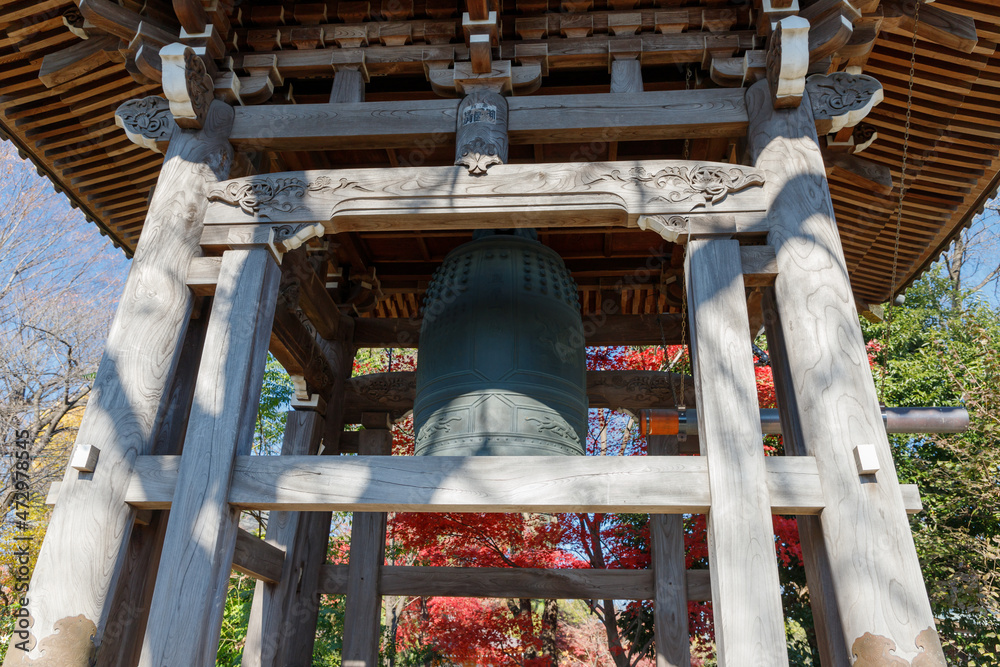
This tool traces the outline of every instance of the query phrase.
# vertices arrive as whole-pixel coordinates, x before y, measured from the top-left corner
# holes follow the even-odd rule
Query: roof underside
[[[162,93],[157,82],[138,83],[117,38],[90,27],[87,41],[68,29],[77,6],[67,0],[0,0],[0,128],[38,168],[128,254],[135,246],[163,157],[131,143],[114,123],[114,109],[125,100]],[[1000,166],[1000,121],[994,109],[1000,99],[999,10],[989,1],[939,0],[932,6],[974,22],[979,41],[970,54],[947,47],[931,31],[918,39],[908,166],[909,186],[902,218],[897,285],[906,285],[924,269],[994,193]],[[831,191],[856,297],[875,304],[888,296],[894,249],[911,43],[906,22],[882,20],[878,0],[863,0],[864,17],[880,31],[869,54],[851,62],[834,56],[831,69],[857,64],[884,84],[885,100],[864,120],[878,132],[876,141],[858,156],[891,169],[893,191],[876,191],[842,170],[829,169]],[[380,2],[281,3],[269,1],[239,3],[228,13],[232,23],[227,49],[239,68],[239,54],[311,49],[338,49],[338,27],[367,23],[368,47],[386,53],[400,40],[415,46],[462,45],[462,0],[418,0],[401,3],[407,16],[385,27],[400,1],[383,11]],[[540,239],[562,255],[580,285],[584,312],[594,312],[610,297],[627,313],[668,312],[679,308],[682,252],[656,235],[634,229],[541,230]],[[532,40],[518,19],[550,16],[545,43],[581,45],[581,53],[608,39],[608,14],[640,14],[642,36],[656,32],[655,11],[688,9],[687,32],[725,31],[731,37],[732,57],[763,46],[752,3],[593,0],[582,32],[557,28],[560,6],[573,4],[568,0],[506,0],[502,5],[500,57],[512,58],[514,44]],[[386,297],[372,314],[388,317],[413,317],[432,271],[452,248],[471,238],[471,233],[422,232],[418,233],[344,233],[333,239],[340,264],[351,272],[365,273],[374,268]],[[578,144],[555,143],[511,146],[510,163],[684,158],[683,140]],[[265,170],[383,167],[407,162],[405,151],[390,149],[316,152],[271,152],[264,156]],[[420,62],[370,68],[367,101],[434,99]],[[610,74],[592,58],[567,58],[549,70],[537,95],[608,92]],[[715,87],[699,56],[642,67],[645,90],[685,89],[685,69],[690,61],[692,87]],[[332,68],[326,75],[288,73],[267,104],[327,103],[332,85]],[[742,138],[692,139],[686,149],[691,159],[735,162],[744,154]],[[170,1],[124,2],[120,4],[177,31]],[[622,287],[621,279],[646,265],[651,249],[665,260],[637,284]],[[444,143],[423,154],[425,166],[453,163],[454,143]],[[45,56],[49,71],[63,57],[76,63],[43,82],[38,75]],[[392,26],[401,26],[407,36],[394,39]]]

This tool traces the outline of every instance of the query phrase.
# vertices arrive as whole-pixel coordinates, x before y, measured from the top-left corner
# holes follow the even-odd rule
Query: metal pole
[[[882,419],[888,433],[905,433],[909,434],[930,433],[956,433],[966,431],[969,425],[969,416],[966,408],[956,407],[910,407],[906,408],[882,408]],[[676,409],[650,409],[640,411],[639,420],[641,435],[669,435],[681,433],[691,435],[698,435],[697,411],[693,409],[680,410]],[[781,428],[777,409],[760,409],[762,433],[766,435],[781,435]]]

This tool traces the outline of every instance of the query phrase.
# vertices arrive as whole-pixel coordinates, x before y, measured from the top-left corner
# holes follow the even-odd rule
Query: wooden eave
[[[128,143],[113,121],[114,109],[124,100],[160,93],[158,84],[135,82],[118,50],[102,51],[72,76],[49,88],[38,78],[43,59],[84,42],[62,25],[62,14],[76,6],[69,1],[0,0],[0,133],[128,255],[135,247],[162,156]],[[970,53],[950,48],[924,35],[918,38],[908,166],[908,195],[900,222],[897,292],[913,281],[975,216],[1000,185],[1000,114],[993,112],[1000,97],[1000,11],[992,1],[938,0],[932,6],[975,21],[978,41]],[[886,98],[865,120],[880,136],[860,157],[890,169],[895,187],[888,194],[865,189],[834,171],[830,185],[855,294],[862,302],[879,303],[888,297],[894,253],[911,41],[906,28],[886,20],[870,54],[857,63],[883,83]],[[550,72],[535,95],[608,92],[609,74],[601,64],[601,49],[607,50],[609,24],[638,16],[639,39],[662,46],[667,36],[655,32],[656,11],[687,11],[691,18],[686,33],[710,34],[715,43],[731,44],[734,57],[765,43],[756,33],[750,7],[737,5],[721,33],[710,33],[697,24],[702,10],[717,10],[720,4],[641,0],[636,8],[616,11],[607,0],[596,0],[586,13],[561,13],[558,0],[524,14],[524,0],[503,5],[500,56],[514,57],[516,44],[550,45]],[[681,252],[652,233],[624,229],[592,230],[542,230],[541,238],[562,254],[580,283],[584,312],[599,313],[609,297],[625,313],[676,311]],[[336,238],[338,261],[357,273],[374,267],[387,297],[372,314],[385,317],[415,316],[431,271],[448,251],[472,235],[428,231],[420,234],[349,233]],[[258,1],[246,2],[230,13],[237,48],[229,51],[238,67],[245,55],[274,52],[296,64],[268,103],[326,103],[333,75],[325,51],[303,42],[294,4]],[[437,98],[423,77],[421,61],[391,64],[393,29],[407,32],[412,53],[446,45],[462,56],[460,2],[450,11],[439,2],[416,1],[412,18],[385,28],[379,1],[372,2],[365,25],[370,43],[368,101],[400,102]],[[678,140],[605,142],[590,149],[576,144],[546,143],[511,145],[511,163],[683,157],[684,143]],[[394,149],[267,152],[263,170],[389,166],[407,162],[405,152]],[[683,90],[684,64],[693,57],[682,49],[658,57],[679,62],[644,61],[645,90]],[[743,153],[740,137],[696,138],[689,145],[691,159],[726,161]],[[664,262],[645,283],[624,288],[617,282],[644,264],[651,248],[662,254]],[[520,39],[518,19],[547,17],[545,39]],[[444,165],[452,161],[453,144],[445,143],[424,154],[424,165]],[[327,2],[327,23],[311,27],[332,35],[342,6]],[[148,7],[160,17],[171,16],[170,2],[121,3]],[[694,63],[693,87],[716,87],[698,63]],[[877,16],[879,2],[868,0],[864,16]],[[384,29],[389,45],[378,43]]]

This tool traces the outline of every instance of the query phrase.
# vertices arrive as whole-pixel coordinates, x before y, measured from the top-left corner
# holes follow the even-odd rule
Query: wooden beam
[[[681,319],[679,314],[666,313],[657,315],[604,314],[585,317],[584,330],[586,345],[591,346],[614,345],[659,345],[665,337],[667,344],[679,344],[681,340]],[[417,347],[422,320],[418,318],[360,318],[354,321],[354,344],[362,348],[377,348],[388,347],[411,348]]]
[[[310,225],[321,223],[329,235],[349,231],[372,231],[539,226],[638,226],[639,218],[680,217],[684,227],[696,234],[703,226],[714,233],[762,233],[761,179],[753,169],[727,163],[647,160],[623,163],[582,162],[555,164],[493,164],[487,177],[471,174],[465,166],[375,168],[371,169],[296,171],[245,177],[224,182],[210,192],[206,225],[254,225],[264,221],[275,224]]]
[[[768,241],[775,248],[779,271],[773,290],[785,346],[789,377],[797,398],[796,418],[806,451],[815,457],[822,472],[822,488],[828,504],[820,520],[847,653],[859,654],[867,647],[894,644],[896,660],[913,660],[919,653],[928,664],[946,664],[927,597],[888,442],[858,320],[813,119],[814,101],[797,109],[777,112],[770,107],[766,82],[751,86],[746,96],[752,117],[747,147],[756,164],[766,172],[772,229]],[[852,452],[858,444],[875,444],[882,469],[875,475],[859,476]]]
[[[762,438],[751,348],[747,342],[748,319],[738,243],[732,240],[692,239],[685,255],[690,320],[692,364],[699,421],[699,439],[703,458],[707,458],[712,504],[708,517],[709,564],[712,571],[713,614],[720,666],[752,665],[787,666],[788,661],[770,506],[771,502]]]
[[[658,371],[588,371],[587,376],[587,390],[590,408],[636,409],[671,406],[675,404],[674,393],[680,394],[682,383],[687,383],[685,390],[688,396],[693,395],[694,386],[689,376]],[[364,411],[388,411],[395,420],[412,410],[416,394],[415,371],[401,371],[352,377],[347,381],[344,410],[346,423],[358,423]]]
[[[642,513],[705,513],[711,504],[706,461],[703,457],[503,457],[503,467],[492,457],[364,457],[238,456],[235,464],[228,500],[234,506],[246,509],[286,510],[484,512],[569,512],[622,511]],[[767,457],[766,465],[772,512],[783,514],[816,514],[822,510],[820,482],[810,457]],[[139,457],[125,501],[139,508],[169,509],[177,481],[177,457]]]
[[[211,110],[213,125],[202,132],[177,132],[171,141],[130,270],[78,434],[80,441],[97,447],[102,453],[94,474],[67,471],[61,491],[63,501],[53,511],[31,580],[31,636],[37,644],[24,658],[37,662],[42,652],[68,667],[88,667],[105,633],[109,612],[136,513],[124,503],[129,475],[135,455],[153,453],[157,423],[167,413],[170,386],[176,374],[194,297],[183,283],[188,261],[199,252],[197,245],[205,203],[205,189],[218,178],[226,176],[231,154],[225,140],[232,117],[232,108],[220,103]],[[13,632],[12,645],[29,639]]]
[[[254,535],[239,527],[237,532],[232,564],[232,568],[265,583],[275,584],[281,581],[286,555],[284,550]]]
[[[513,97],[509,99],[509,137],[512,144],[590,142],[596,137],[603,141],[620,141],[742,136],[746,130],[746,115],[742,89],[705,89],[685,91]],[[237,108],[232,141],[234,145],[260,149],[313,151],[392,148],[411,149],[453,144],[459,101],[442,99],[401,102],[373,102],[349,104],[303,104],[291,106],[253,106]]]
[[[652,570],[554,569],[517,568],[394,566],[384,566],[378,588],[383,596],[425,596],[551,599],[654,599],[654,574]],[[346,565],[329,564],[324,566],[318,590],[318,594],[335,595],[345,594],[348,577]],[[685,586],[689,601],[711,600],[709,570],[686,570]]]
[[[142,652],[141,664],[177,664],[204,667],[215,664],[223,608],[237,539],[239,512],[228,504],[229,486],[235,456],[250,454],[263,373],[280,272],[269,249],[260,247],[228,251],[223,257],[218,293],[214,299],[195,391],[195,397],[176,480],[176,491],[171,509]]]

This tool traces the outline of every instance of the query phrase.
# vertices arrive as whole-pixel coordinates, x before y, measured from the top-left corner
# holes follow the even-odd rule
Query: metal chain
[[[682,277],[681,285],[682,289],[681,318],[681,355],[687,347],[687,304],[686,285],[687,281],[686,268],[686,260],[684,268],[681,273]],[[685,391],[686,381],[682,378],[680,382],[680,398],[677,406],[683,408],[686,406],[685,399]],[[685,90],[690,90],[693,73],[691,66],[687,64],[685,74]],[[690,160],[690,139],[684,138],[683,159]],[[687,233],[687,240],[685,244],[685,258],[689,246],[691,235],[689,223]]]
[[[889,345],[891,341],[891,331],[894,314],[893,300],[896,288],[902,217],[907,190],[907,182],[908,158],[913,91],[915,76],[916,48],[918,39],[919,13],[921,2],[918,0],[915,4],[913,33],[911,39],[911,48],[902,152],[900,180],[900,190],[897,210],[889,297],[885,316],[886,320],[885,333],[883,343],[883,352],[885,360],[885,366],[880,383],[880,398],[883,405],[885,404],[885,383],[889,368]]]
[[[686,65],[685,76],[685,90],[690,90],[691,86],[691,81],[693,74],[692,69],[690,65]],[[690,152],[690,139],[685,137],[683,145],[683,159],[688,161]]]

